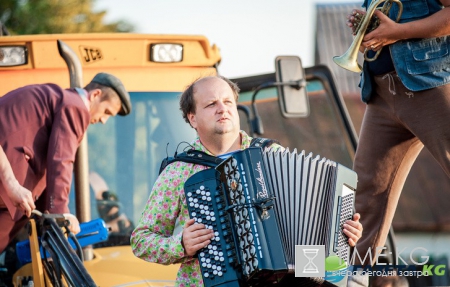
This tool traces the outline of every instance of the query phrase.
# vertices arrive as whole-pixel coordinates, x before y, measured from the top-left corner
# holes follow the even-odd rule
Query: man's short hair
[[[180,109],[182,112],[183,117],[186,122],[190,124],[188,117],[188,114],[192,113],[195,114],[195,102],[194,98],[195,88],[195,84],[200,80],[209,77],[204,77],[196,80],[188,86],[182,94],[180,98]],[[221,76],[209,76],[212,78],[218,78],[224,80],[230,87],[235,97],[236,102],[238,101],[239,95],[240,90],[236,83],[232,82],[228,78]]]
[[[102,92],[101,97],[101,101],[105,101],[113,98],[116,97],[120,99],[116,92],[111,88],[108,87],[94,82],[90,82],[85,88],[88,92],[96,89],[100,89]]]

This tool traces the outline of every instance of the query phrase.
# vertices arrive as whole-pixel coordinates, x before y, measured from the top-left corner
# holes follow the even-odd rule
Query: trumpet
[[[354,38],[352,43],[346,52],[342,55],[333,57],[333,61],[338,65],[343,68],[353,72],[361,72],[362,68],[361,65],[358,64],[357,59],[358,52],[365,34],[377,28],[379,24],[379,19],[376,17],[372,17],[376,9],[381,10],[387,16],[394,2],[399,6],[399,11],[396,20],[397,23],[400,19],[401,15],[403,11],[403,6],[400,0],[375,0],[377,1],[372,1],[366,13],[362,16],[360,20],[356,22],[357,25],[355,30],[356,34]],[[368,48],[364,52],[364,59],[367,61],[373,61],[377,59],[381,49],[376,53],[374,57],[370,58],[367,56]],[[377,8],[383,1],[384,3],[381,9]]]

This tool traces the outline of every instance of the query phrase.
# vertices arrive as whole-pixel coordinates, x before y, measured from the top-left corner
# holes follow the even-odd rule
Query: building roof
[[[333,62],[333,57],[343,55],[351,45],[353,38],[351,31],[346,24],[348,14],[354,9],[362,9],[358,3],[348,3],[344,4],[319,4],[315,7],[317,12],[316,19],[316,23],[315,64],[324,64],[328,66],[336,77],[338,87],[343,94],[354,94],[358,93],[359,73],[350,72],[340,67]],[[359,54],[357,62],[362,63],[362,58]]]

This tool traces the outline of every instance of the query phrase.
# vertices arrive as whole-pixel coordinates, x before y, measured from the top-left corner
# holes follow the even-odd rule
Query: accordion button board
[[[285,274],[293,274],[295,267],[295,245],[325,245],[326,256],[337,255],[348,263],[349,248],[346,237],[342,231],[342,224],[353,216],[354,193],[357,178],[354,172],[330,160],[287,150],[275,151],[267,150],[263,152],[260,148],[249,148],[235,153],[216,167],[196,173],[187,180],[184,187],[189,214],[195,221],[214,231],[214,237],[209,245],[197,253],[205,286],[263,286],[265,282],[280,281]]]
[[[214,236],[208,246],[200,250],[197,254],[201,270],[205,285],[214,286],[240,286],[237,282],[240,278],[240,274],[236,270],[240,263],[237,257],[232,228],[230,215],[225,211],[226,201],[221,191],[222,187],[219,180],[219,173],[213,168],[197,173],[188,179],[184,187],[188,209],[190,217],[194,219],[196,223],[203,223],[205,227],[214,231]],[[206,194],[202,195],[203,191]]]

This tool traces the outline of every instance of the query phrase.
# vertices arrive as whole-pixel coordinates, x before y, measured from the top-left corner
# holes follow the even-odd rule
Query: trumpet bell
[[[334,56],[333,59],[334,62],[341,67],[347,70],[354,72],[361,72],[362,70],[362,68],[360,64],[355,60],[350,59],[347,55],[348,54],[344,54],[340,56]]]
[[[400,0],[373,0],[370,4],[365,15],[360,19],[357,30],[356,36],[355,36],[351,45],[346,52],[342,55],[333,57],[333,61],[338,65],[343,68],[353,72],[361,72],[362,70],[361,66],[357,62],[357,57],[361,44],[369,26],[376,26],[374,29],[380,24],[371,24],[372,17],[375,11],[380,4],[384,2],[383,6],[381,10],[385,15],[389,15],[389,12],[394,2],[399,6],[399,9],[396,21],[397,23],[399,21],[403,10],[403,6]],[[381,50],[378,50],[373,58],[367,58],[367,49],[364,53],[364,59],[369,62],[376,60]]]

